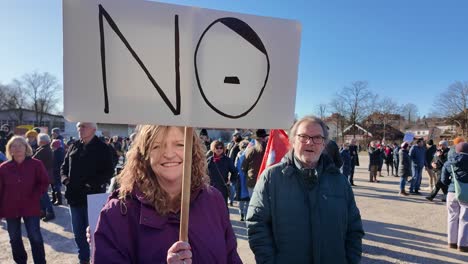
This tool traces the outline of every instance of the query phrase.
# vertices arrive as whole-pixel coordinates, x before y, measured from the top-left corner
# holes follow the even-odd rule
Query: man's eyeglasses
[[[297,134],[298,140],[302,143],[307,143],[311,142],[315,144],[320,144],[324,143],[325,138],[322,136],[313,136],[313,137],[303,134]]]

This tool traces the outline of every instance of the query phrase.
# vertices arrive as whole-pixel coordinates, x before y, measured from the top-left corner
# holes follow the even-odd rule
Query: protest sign
[[[64,115],[68,120],[107,123],[137,124],[144,123],[198,127],[286,128],[291,126],[294,116],[301,28],[299,23],[295,21],[146,1],[104,0],[91,0],[85,1],[63,0],[64,82]]]

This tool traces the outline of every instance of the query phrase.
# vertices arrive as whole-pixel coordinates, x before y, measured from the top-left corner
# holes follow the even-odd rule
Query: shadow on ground
[[[378,260],[373,258],[373,256],[387,256],[402,262],[432,264],[441,263],[441,260],[414,254],[403,253],[396,249],[392,249],[376,246],[376,242],[381,244],[390,245],[393,247],[400,247],[406,249],[411,249],[420,252],[424,252],[429,254],[443,256],[452,260],[443,262],[448,264],[463,263],[468,263],[468,255],[460,255],[448,248],[445,242],[446,234],[424,230],[413,227],[379,222],[366,220],[363,220],[363,225],[366,232],[363,243],[363,258],[362,263],[394,263],[394,261]],[[429,234],[437,237],[432,238],[417,234]]]

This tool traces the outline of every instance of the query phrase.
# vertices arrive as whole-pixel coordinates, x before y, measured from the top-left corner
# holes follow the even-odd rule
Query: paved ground
[[[364,154],[360,159],[362,166],[356,169],[355,184],[354,191],[356,196],[357,204],[360,209],[366,234],[364,241],[362,263],[418,263],[429,264],[442,263],[446,264],[463,263],[468,263],[468,253],[461,253],[455,250],[447,248],[446,235],[446,219],[447,215],[445,204],[440,201],[441,196],[437,197],[433,203],[426,201],[423,196],[415,196],[401,197],[397,196],[399,178],[388,176],[379,178],[380,183],[368,183],[367,164],[367,158]],[[62,206],[56,209],[57,219],[52,222],[40,224],[44,238],[48,263],[76,263],[76,252],[70,225],[67,207]],[[244,223],[239,221],[239,216],[234,208],[230,208],[232,223],[238,238],[238,250],[244,263],[255,263],[253,255],[248,246],[246,230]],[[2,220],[0,230],[0,263],[13,263],[5,224]],[[427,175],[423,173],[423,186],[427,186]],[[29,243],[24,235],[25,246],[30,253]]]

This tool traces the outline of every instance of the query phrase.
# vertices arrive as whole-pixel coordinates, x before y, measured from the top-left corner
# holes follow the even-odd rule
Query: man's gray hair
[[[305,122],[310,123],[315,123],[320,125],[322,129],[324,138],[325,138],[325,144],[326,142],[327,144],[329,132],[328,134],[328,128],[324,121],[317,117],[312,115],[308,115],[303,117],[295,122],[291,128],[290,131],[289,135],[289,139],[291,146],[293,145],[299,125]]]
[[[98,123],[88,122],[78,122],[76,126],[77,128],[80,124],[84,123],[88,124],[93,128],[97,130],[98,129],[97,124]]]
[[[39,133],[37,137],[37,141],[38,143],[41,142],[50,143],[51,140],[49,135],[45,133]]]

